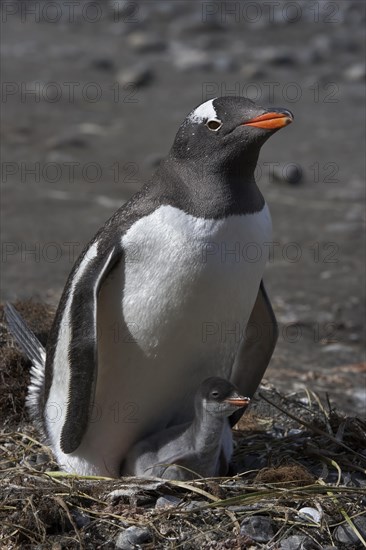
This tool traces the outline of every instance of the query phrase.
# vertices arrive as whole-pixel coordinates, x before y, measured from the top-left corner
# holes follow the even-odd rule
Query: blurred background
[[[264,278],[280,325],[280,338],[265,379],[287,392],[305,388],[329,393],[331,401],[347,412],[366,415],[366,378],[364,350],[364,300],[365,278],[364,258],[365,104],[365,3],[353,1],[251,1],[231,2],[167,1],[51,2],[2,0],[2,26],[1,154],[2,166],[2,300],[34,299],[56,306],[68,274],[82,248],[106,219],[150,177],[161,159],[167,154],[180,123],[188,112],[203,101],[221,95],[245,95],[265,107],[276,106],[291,109],[296,122],[272,138],[262,150],[256,179],[271,209],[274,228],[274,245]]]

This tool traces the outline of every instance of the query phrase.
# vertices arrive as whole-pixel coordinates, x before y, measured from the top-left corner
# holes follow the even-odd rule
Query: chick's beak
[[[237,406],[239,408],[243,407],[248,406],[250,402],[250,398],[248,397],[244,397],[240,395],[237,394],[225,399],[225,402],[231,405]]]
[[[293,114],[289,111],[285,109],[273,109],[246,122],[242,124],[246,126],[251,126],[263,129],[267,129],[272,130],[279,129],[291,123],[294,119]]]

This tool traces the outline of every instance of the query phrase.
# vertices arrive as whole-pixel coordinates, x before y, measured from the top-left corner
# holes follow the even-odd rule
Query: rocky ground
[[[67,2],[2,2],[2,182],[2,300],[32,300],[55,306],[76,255],[99,227],[149,176],[169,149],[180,121],[195,105],[216,95],[243,94],[263,105],[289,107],[295,114],[295,123],[275,136],[263,148],[256,177],[271,209],[274,227],[274,245],[265,280],[280,326],[280,339],[265,379],[287,396],[282,405],[291,412],[291,398],[296,404],[295,417],[302,417],[299,406],[315,407],[314,391],[350,418],[366,416],[366,376],[364,350],[364,148],[365,98],[364,35],[365,7],[361,1],[299,2],[125,2],[77,2],[71,9]],[[23,366],[7,350],[3,355],[4,432],[5,466],[11,479],[4,511],[12,516],[6,536],[19,529],[9,545],[44,545],[67,523],[70,543],[53,538],[52,543],[77,547],[81,529],[93,540],[95,519],[83,526],[73,519],[73,490],[89,494],[88,517],[93,519],[90,483],[103,503],[109,489],[99,482],[48,479],[30,462],[30,455],[46,452],[28,438],[38,438],[22,415],[25,391]],[[313,526],[307,532],[321,547],[344,544],[335,537],[336,524],[348,524],[341,510],[357,518],[361,506],[357,486],[349,477],[356,472],[342,465],[344,493],[292,496],[281,511],[263,497],[258,514],[271,518],[274,540],[251,543],[280,549],[280,539],[295,535],[302,536],[305,528],[296,514],[301,507],[338,501],[336,515],[323,517],[322,529]],[[219,548],[231,532],[232,546],[246,548],[246,539],[235,543],[245,510],[227,515],[227,506],[215,505],[191,528],[205,538],[219,515],[215,539],[200,539],[196,546]],[[187,519],[184,502],[172,511],[148,511],[166,516],[175,534],[157,534],[153,517],[146,518],[137,498],[131,522],[140,525],[149,523],[151,535],[146,547],[178,547],[185,539],[179,537],[196,512]],[[327,404],[324,413],[317,410],[323,431],[343,441],[362,455],[366,446],[353,434],[358,421],[330,421]],[[34,519],[18,528],[17,510],[25,497],[29,511],[37,510],[42,494],[53,495],[57,504],[56,519],[42,516],[34,530]],[[212,496],[200,494],[204,502],[241,496],[243,477],[229,491],[226,480],[213,489],[197,484]],[[102,525],[111,529],[111,538],[96,539],[101,547],[115,538],[121,518],[121,506],[108,503]],[[255,468],[280,464],[285,445],[273,452],[266,441],[266,463],[255,463]],[[301,430],[300,438],[314,436],[301,423],[288,429]],[[193,489],[174,489],[184,501]],[[18,472],[14,465],[22,452],[26,461]],[[261,435],[277,442],[267,424]],[[366,468],[346,454],[346,460],[359,468]],[[347,487],[355,488],[354,496],[348,496]],[[271,423],[281,415],[275,408]],[[339,460],[340,447],[331,447]],[[322,453],[330,444],[319,442]],[[319,481],[319,471],[309,471]],[[337,482],[321,475],[324,482]]]

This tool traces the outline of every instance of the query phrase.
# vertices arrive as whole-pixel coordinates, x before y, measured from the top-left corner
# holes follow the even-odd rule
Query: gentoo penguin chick
[[[243,395],[253,396],[271,359],[277,337],[276,320],[262,280],[272,238],[271,218],[268,207],[255,181],[255,171],[261,147],[273,134],[291,123],[294,116],[285,108],[266,109],[243,97],[221,97],[208,100],[188,114],[179,128],[171,149],[150,180],[103,225],[83,251],[74,266],[66,283],[45,350],[15,312],[7,309],[9,325],[15,337],[33,362],[28,402],[32,417],[40,424],[61,468],[72,473],[118,477],[127,454],[136,442],[167,428],[192,421],[194,414],[194,394],[200,383],[208,377],[216,376],[231,380]],[[246,326],[256,326],[256,338],[246,338]],[[233,424],[242,413],[240,408],[229,420]]]
[[[167,479],[183,480],[201,476],[208,477],[226,475],[232,455],[233,449],[232,434],[228,417],[241,408],[245,407],[249,404],[250,399],[239,394],[238,390],[227,380],[217,377],[212,377],[205,380],[200,386],[195,396],[195,415],[193,421],[163,430],[141,441],[135,445],[127,456],[123,470],[123,475],[149,476],[160,477]]]

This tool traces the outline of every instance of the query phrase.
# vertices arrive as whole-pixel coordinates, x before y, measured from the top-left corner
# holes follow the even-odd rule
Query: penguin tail
[[[43,392],[45,375],[46,350],[18,312],[10,303],[6,303],[4,309],[5,316],[10,332],[24,353],[32,363],[31,372],[31,378],[26,401],[27,406],[32,417],[36,419],[39,417],[39,405],[41,396]]]

